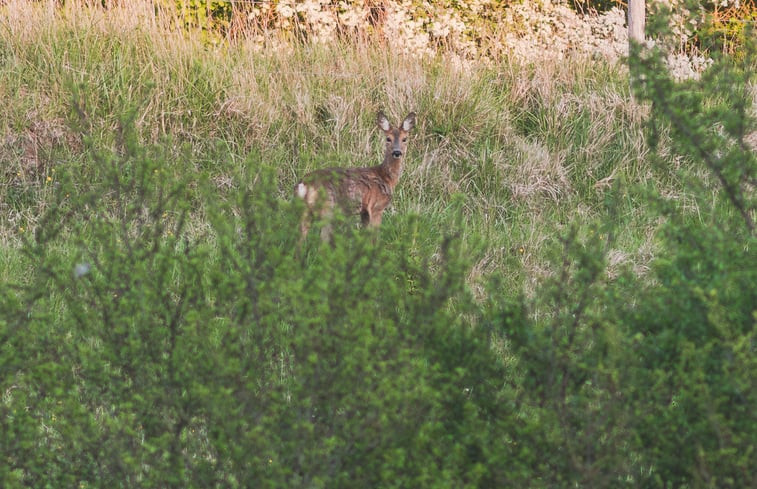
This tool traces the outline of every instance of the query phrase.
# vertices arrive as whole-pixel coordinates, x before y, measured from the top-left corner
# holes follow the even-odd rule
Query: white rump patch
[[[307,194],[307,186],[303,183],[301,182],[296,185],[296,195],[304,200]]]

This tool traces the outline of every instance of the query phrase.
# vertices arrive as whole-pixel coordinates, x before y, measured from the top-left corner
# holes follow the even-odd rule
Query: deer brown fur
[[[382,214],[391,201],[394,189],[398,182],[402,172],[403,159],[406,152],[408,134],[415,124],[415,113],[411,112],[398,127],[393,127],[383,112],[378,112],[377,125],[385,133],[386,141],[384,159],[380,165],[371,167],[347,168],[327,168],[308,173],[295,187],[295,195],[305,201],[306,209],[301,222],[301,230],[303,239],[307,234],[315,214],[328,219],[337,206],[349,215],[360,214],[363,225],[374,228],[381,224]],[[321,230],[321,235],[324,240],[330,239],[330,224],[326,221]]]

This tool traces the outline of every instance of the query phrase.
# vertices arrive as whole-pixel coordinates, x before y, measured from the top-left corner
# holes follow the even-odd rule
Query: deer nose
[[[398,150],[394,150],[392,153],[392,155],[394,158],[398,158],[402,156],[402,152]]]

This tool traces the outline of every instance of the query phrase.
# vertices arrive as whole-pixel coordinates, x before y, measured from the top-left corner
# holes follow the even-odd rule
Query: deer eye
[[[387,137],[386,140],[387,142],[391,142],[391,138],[389,137]]]
[[[405,142],[407,142],[407,137],[403,138],[402,140],[403,144]]]

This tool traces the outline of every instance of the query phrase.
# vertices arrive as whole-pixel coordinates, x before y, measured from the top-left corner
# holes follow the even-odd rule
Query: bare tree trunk
[[[628,15],[627,13],[628,29],[629,43],[633,42],[640,43],[644,42],[645,20],[645,0],[628,0]]]

